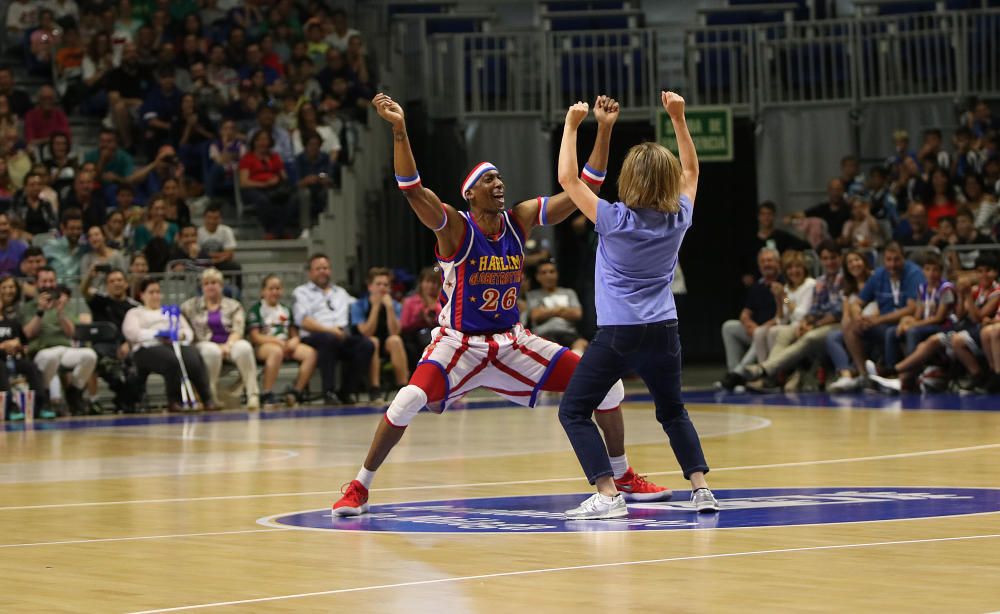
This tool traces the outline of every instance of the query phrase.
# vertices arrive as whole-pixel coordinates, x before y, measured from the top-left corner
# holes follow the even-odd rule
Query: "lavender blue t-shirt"
[[[676,306],[670,289],[678,259],[678,252],[685,234],[692,222],[693,208],[691,200],[682,194],[680,201],[680,211],[674,214],[667,214],[650,209],[631,209],[621,202],[611,203],[599,198],[595,230],[599,236],[595,272],[595,292],[598,326],[647,324],[677,318]]]

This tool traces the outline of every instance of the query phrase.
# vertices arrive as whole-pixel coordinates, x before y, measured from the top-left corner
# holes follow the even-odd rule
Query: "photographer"
[[[166,145],[159,149],[153,161],[135,171],[131,176],[129,181],[135,189],[135,201],[142,205],[147,205],[150,198],[164,190],[164,186],[168,179],[172,178],[180,180],[183,176],[184,170],[172,146]]]
[[[132,309],[142,304],[128,296],[129,283],[125,273],[121,268],[105,264],[94,264],[83,284],[85,294],[93,322],[105,322],[113,324],[118,334],[114,341],[94,341],[93,348],[98,356],[97,375],[103,378],[115,395],[114,402],[117,411],[131,412],[141,396],[141,388],[135,378],[129,376],[131,363],[129,359],[130,347],[121,331],[126,314]],[[91,284],[94,273],[104,275],[103,292],[97,290],[97,286]]]
[[[80,286],[82,295],[86,298],[94,294],[105,283],[105,275],[112,269],[124,270],[127,266],[127,262],[122,253],[118,250],[112,248],[107,244],[106,232],[102,226],[91,226],[87,232],[87,240],[90,250],[83,255],[81,262],[81,271],[85,274]]]
[[[72,340],[77,322],[90,323],[90,313],[79,314],[68,304],[71,293],[68,287],[57,285],[56,271],[50,267],[43,267],[38,271],[37,278],[38,297],[22,305],[21,314],[25,336],[29,341],[29,351],[42,374],[42,382],[47,385],[56,377],[60,368],[72,369],[65,390],[65,401],[71,413],[80,414],[85,411],[83,391],[96,367],[98,357],[92,348],[72,347]],[[54,393],[52,401],[56,402],[58,397]]]

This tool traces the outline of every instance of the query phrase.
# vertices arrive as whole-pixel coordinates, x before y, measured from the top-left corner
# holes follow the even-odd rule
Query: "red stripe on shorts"
[[[498,360],[494,359],[491,363],[501,371],[507,374],[518,381],[533,388],[536,386],[537,382],[532,380],[504,364]]]
[[[489,349],[487,357],[478,365],[473,369],[455,386],[452,389],[451,397],[459,396],[464,393],[460,391],[463,386],[476,375],[486,368],[494,359],[499,349],[497,342],[492,339],[488,339]]]
[[[523,346],[516,343],[513,343],[513,348],[519,351],[523,354],[531,358],[537,362],[541,365],[546,367],[549,365],[550,361],[546,359],[537,353]]]
[[[428,360],[430,356],[438,344],[444,336],[444,332],[439,332],[435,339],[427,347],[423,356],[421,360],[424,361]]]
[[[468,336],[463,336],[463,340],[460,348],[454,352],[453,356],[449,363],[445,369],[445,373],[450,373],[454,369],[462,355],[469,349],[469,340]]]

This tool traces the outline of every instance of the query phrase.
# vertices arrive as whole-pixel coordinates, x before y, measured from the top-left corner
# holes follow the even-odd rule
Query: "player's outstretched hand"
[[[404,124],[404,113],[401,106],[384,93],[379,93],[373,98],[372,103],[379,115],[388,122],[394,126],[398,126]]]
[[[573,128],[577,128],[580,125],[587,115],[589,111],[589,106],[586,102],[578,101],[577,103],[569,107],[566,117],[566,121],[567,125]]]
[[[595,117],[599,124],[604,125],[613,125],[618,118],[620,107],[617,101],[605,95],[601,95],[595,100],[594,111]]]
[[[661,101],[665,110],[671,118],[675,119],[683,117],[684,113],[685,103],[684,99],[679,95],[671,91],[661,91]]]

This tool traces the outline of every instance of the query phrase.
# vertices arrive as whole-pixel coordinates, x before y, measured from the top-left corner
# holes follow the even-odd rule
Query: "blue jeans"
[[[667,435],[675,456],[687,479],[694,472],[709,472],[695,427],[690,421],[681,397],[681,348],[676,319],[652,324],[601,327],[577,367],[560,404],[559,417],[588,479],[592,484],[599,478],[613,474],[604,441],[592,419],[592,414],[618,379],[631,372],[637,373],[647,385],[654,399],[657,419]]]
[[[918,345],[923,341],[942,330],[940,325],[925,325],[923,326],[910,328],[904,335],[904,349],[907,356],[913,353]]]
[[[869,327],[861,335],[867,352],[867,348],[880,349],[883,361],[887,366],[894,366],[899,359],[899,352],[896,334],[896,325],[880,324]],[[836,370],[840,371],[847,370],[853,370],[854,366],[843,339],[844,335],[843,329],[829,333],[826,339],[826,348]]]

